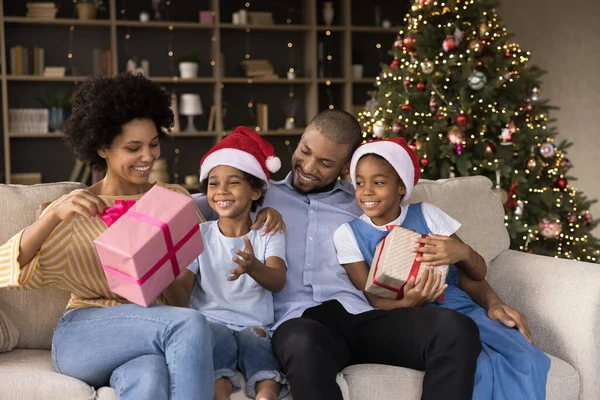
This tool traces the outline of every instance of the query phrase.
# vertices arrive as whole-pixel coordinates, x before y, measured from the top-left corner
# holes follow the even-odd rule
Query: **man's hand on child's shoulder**
[[[276,210],[269,207],[267,207],[260,210],[256,217],[256,219],[251,227],[252,231],[258,229],[262,226],[261,236],[268,234],[273,235],[277,233],[284,233],[286,229],[286,225],[280,213]]]
[[[488,317],[493,320],[503,323],[507,327],[518,329],[521,334],[531,343],[534,343],[530,329],[527,324],[526,317],[518,311],[503,303],[498,303],[488,308]]]

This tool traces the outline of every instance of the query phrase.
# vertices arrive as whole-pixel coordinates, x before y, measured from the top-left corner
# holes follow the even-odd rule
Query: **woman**
[[[160,141],[172,127],[173,121],[169,94],[142,76],[127,74],[112,78],[93,77],[82,83],[74,93],[72,113],[64,127],[67,142],[76,156],[98,170],[107,171],[104,179],[85,190],[75,190],[52,203],[35,223],[18,233],[0,248],[0,281],[4,287],[36,288],[53,284],[71,292],[71,300],[53,335],[52,354],[55,368],[62,373],[82,380],[95,387],[109,384],[117,391],[119,399],[213,399],[214,377],[212,355],[212,334],[202,314],[194,310],[165,305],[165,296],[161,295],[148,309],[130,303],[110,291],[92,242],[107,227],[98,216],[116,200],[139,199],[153,186],[147,181],[153,164],[160,156]],[[172,190],[189,195],[182,187],[157,183]],[[199,223],[204,220],[199,213]]]

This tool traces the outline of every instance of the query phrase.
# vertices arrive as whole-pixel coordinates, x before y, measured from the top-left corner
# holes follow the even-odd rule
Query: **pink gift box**
[[[212,11],[199,11],[199,22],[202,24],[210,24],[214,23],[214,12]]]
[[[156,185],[121,216],[103,233],[94,241],[95,246],[104,270],[111,291],[134,303],[146,307],[154,301],[194,259],[198,257],[204,249],[199,227],[195,204],[190,197]],[[118,208],[116,203],[113,212]]]

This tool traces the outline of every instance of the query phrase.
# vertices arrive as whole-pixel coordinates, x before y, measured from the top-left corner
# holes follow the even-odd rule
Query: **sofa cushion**
[[[19,331],[20,335],[16,348],[50,349],[52,333],[58,319],[64,311],[69,294],[54,287],[48,287],[40,290],[25,291],[17,290],[0,290],[0,309],[4,310]],[[50,202],[71,191],[85,186],[79,183],[66,182],[27,186],[17,185],[0,185],[0,243],[4,243],[15,234],[35,221],[35,213],[41,203]]]
[[[44,350],[20,350],[16,349],[10,352],[0,354],[0,391],[2,399],[11,400],[19,400],[23,399],[34,400],[64,400],[71,399],[76,400],[96,399],[96,393],[94,389],[82,381],[61,374],[55,371],[52,364],[50,351]]]
[[[509,247],[509,236],[504,223],[504,210],[502,205],[491,189],[492,183],[488,178],[481,176],[470,176],[436,181],[426,180],[420,180],[411,195],[410,203],[427,202],[435,205],[462,224],[457,234],[462,240],[473,247],[488,262],[495,258],[501,252]]]
[[[4,312],[0,308],[0,353],[12,350],[16,346],[18,339],[19,335],[19,331],[17,329]]]
[[[372,399],[383,400],[417,400],[421,399],[423,372],[404,368],[373,364],[352,365],[343,370],[343,374],[353,400],[368,400]],[[551,360],[551,366],[546,387],[546,400],[577,400],[579,392],[579,376],[576,370],[569,364],[553,356],[549,356]]]

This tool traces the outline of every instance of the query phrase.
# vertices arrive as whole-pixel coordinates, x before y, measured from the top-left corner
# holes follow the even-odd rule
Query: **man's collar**
[[[325,193],[329,193],[333,192],[337,190],[341,190],[349,194],[354,195],[354,189],[353,185],[349,182],[341,179],[338,179],[331,190],[326,192],[312,193],[314,195]],[[293,187],[292,182],[292,172],[289,172],[286,178],[280,181],[275,181],[271,182],[272,185],[276,185],[285,186],[290,189],[300,194],[304,193],[299,192]]]

